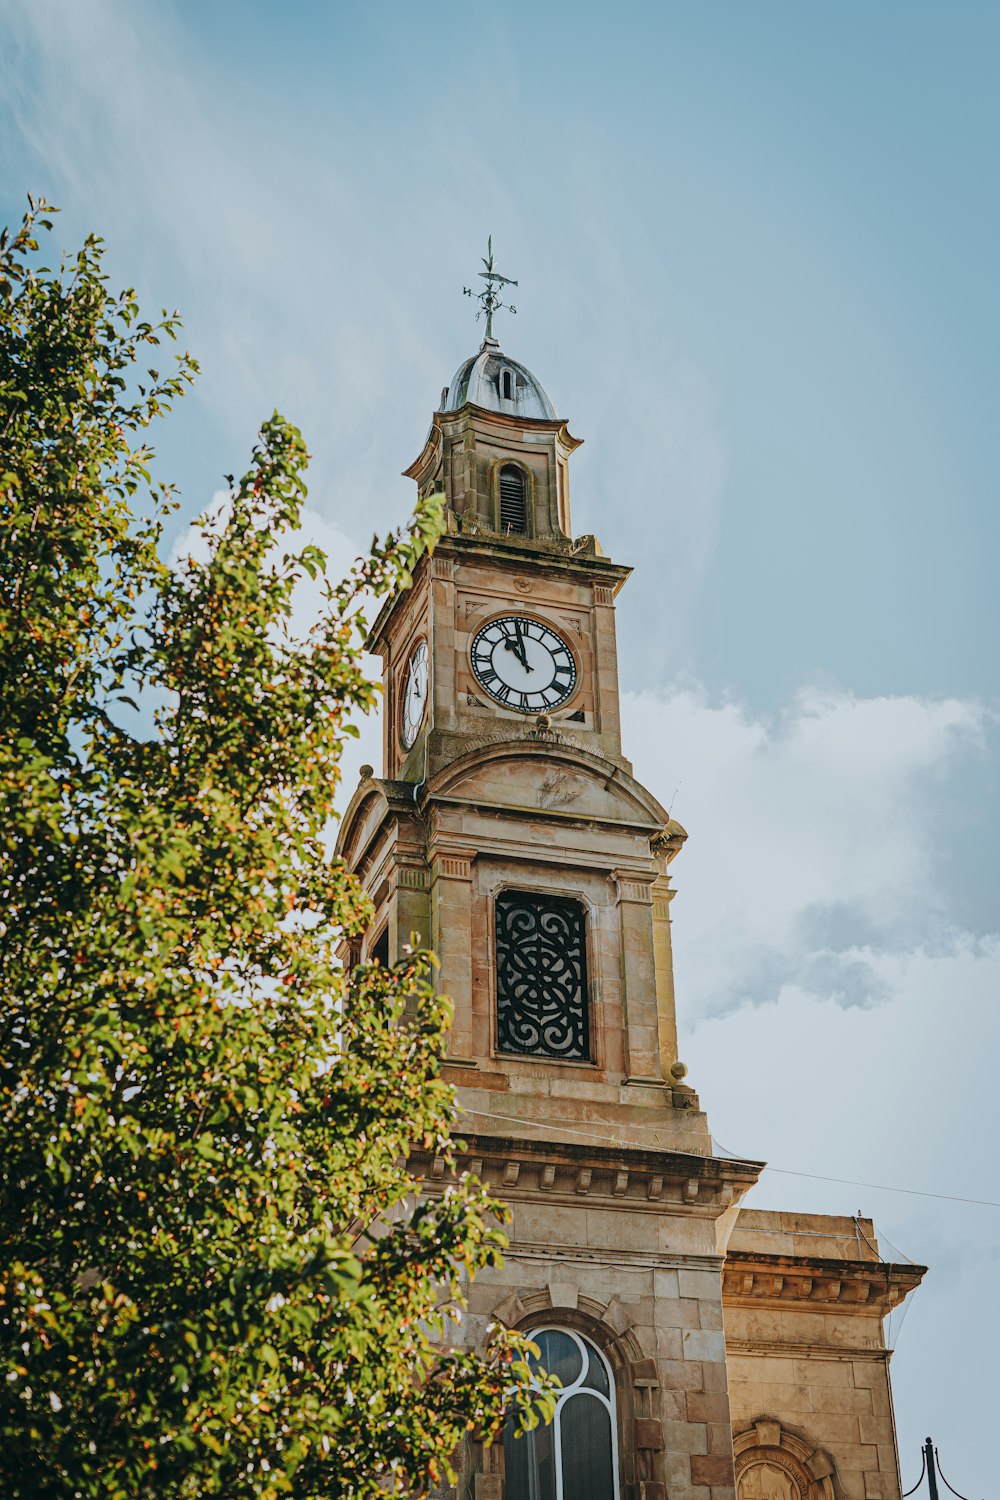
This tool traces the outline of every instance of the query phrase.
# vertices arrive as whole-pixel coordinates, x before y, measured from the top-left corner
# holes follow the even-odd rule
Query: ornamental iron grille
[[[585,916],[579,902],[517,891],[505,891],[496,897],[496,921],[498,1041],[500,1051],[568,1059],[589,1059]]]

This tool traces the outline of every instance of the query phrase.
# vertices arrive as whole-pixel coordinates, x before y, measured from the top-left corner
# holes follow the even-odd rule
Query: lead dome
[[[550,421],[557,420],[555,410],[543,386],[530,370],[501,351],[496,340],[486,340],[477,354],[464,361],[443,393],[441,412],[453,412],[470,403],[483,409],[522,418]]]

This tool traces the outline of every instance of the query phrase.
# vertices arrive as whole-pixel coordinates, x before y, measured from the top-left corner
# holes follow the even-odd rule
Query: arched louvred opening
[[[499,478],[499,511],[500,531],[506,534],[527,534],[527,512],[525,475],[516,465],[506,465],[501,468]]]

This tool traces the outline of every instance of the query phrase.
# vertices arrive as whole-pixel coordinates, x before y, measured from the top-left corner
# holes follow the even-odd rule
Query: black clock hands
[[[515,619],[514,624],[516,635],[516,641],[506,637],[504,644],[506,649],[515,653],[525,670],[529,672],[533,670],[527,659],[520,622]]]

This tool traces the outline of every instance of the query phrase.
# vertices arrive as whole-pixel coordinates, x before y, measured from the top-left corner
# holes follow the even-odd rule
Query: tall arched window
[[[527,531],[527,518],[525,477],[521,469],[509,463],[501,468],[499,476],[499,520],[501,532],[524,535]]]
[[[530,1336],[540,1349],[540,1358],[531,1362],[558,1376],[562,1385],[553,1422],[515,1438],[513,1417],[509,1418],[504,1434],[505,1500],[619,1500],[617,1442],[613,1378],[608,1364],[596,1346],[575,1331],[550,1327],[534,1330]]]

